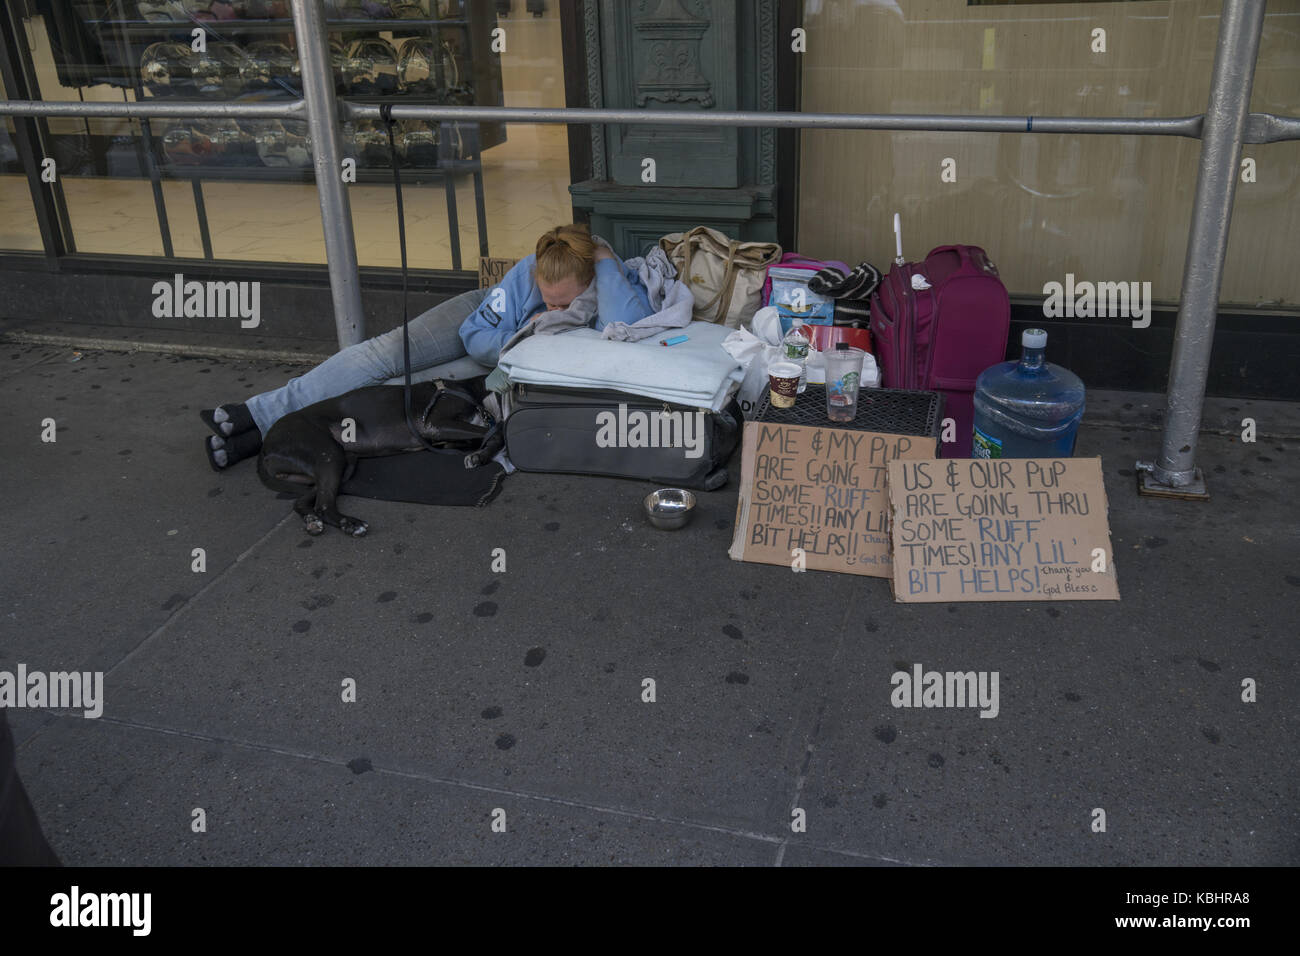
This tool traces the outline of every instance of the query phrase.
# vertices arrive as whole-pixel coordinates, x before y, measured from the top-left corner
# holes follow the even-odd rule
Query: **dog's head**
[[[451,446],[475,446],[482,441],[489,428],[489,423],[481,403],[487,392],[483,386],[484,376],[462,382],[439,380],[431,384],[435,386],[417,419],[420,429],[430,441]]]

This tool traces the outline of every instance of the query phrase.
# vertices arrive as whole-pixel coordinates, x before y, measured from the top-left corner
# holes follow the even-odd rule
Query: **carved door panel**
[[[736,0],[618,0],[601,4],[602,62],[605,107],[667,110],[739,109]],[[607,126],[608,172],[615,184],[636,185],[646,183],[647,159],[653,160],[654,184],[661,186],[732,188],[740,185],[738,130],[729,127]]]

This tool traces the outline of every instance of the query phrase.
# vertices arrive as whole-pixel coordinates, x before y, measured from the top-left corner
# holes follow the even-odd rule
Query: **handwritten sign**
[[[902,602],[1069,600],[1119,600],[1100,458],[1080,459],[957,459],[925,462],[893,461],[888,468],[895,599]]]
[[[893,459],[933,459],[937,447],[933,438],[748,421],[744,429],[740,492],[734,537],[729,552],[731,559],[796,567],[799,561],[808,569],[887,577],[891,572],[887,533],[886,465]]]
[[[480,257],[479,264],[479,289],[485,289],[497,285],[511,268],[518,263],[519,259],[503,258]]]

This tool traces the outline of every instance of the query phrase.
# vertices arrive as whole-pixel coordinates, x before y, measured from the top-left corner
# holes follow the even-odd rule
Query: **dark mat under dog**
[[[375,499],[444,506],[484,506],[499,494],[506,472],[500,464],[493,462],[471,470],[464,467],[465,452],[454,450],[439,451],[425,450],[395,455],[358,459],[355,473],[341,486],[341,494]]]

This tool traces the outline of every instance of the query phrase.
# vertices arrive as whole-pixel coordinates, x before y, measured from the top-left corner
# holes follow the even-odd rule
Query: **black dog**
[[[358,458],[383,456],[421,450],[425,447],[411,432],[405,416],[403,385],[364,387],[306,407],[276,420],[263,440],[257,471],[264,485],[273,490],[301,494],[294,507],[309,534],[321,534],[326,523],[356,537],[366,534],[367,523],[338,511],[336,501],[342,485],[352,476]],[[436,446],[465,449],[467,469],[488,463],[504,443],[504,432],[492,422],[482,403],[490,394],[484,385],[485,377],[450,382],[435,380],[411,386],[412,419],[421,435]]]

